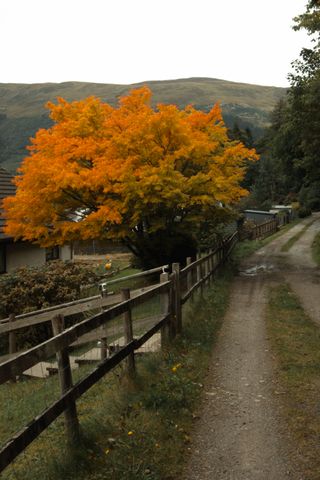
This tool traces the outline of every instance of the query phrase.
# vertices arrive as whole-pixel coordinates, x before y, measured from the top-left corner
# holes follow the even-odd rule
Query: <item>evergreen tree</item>
[[[310,0],[307,5],[306,12],[295,18],[295,30],[305,29],[313,40],[313,48],[303,48],[299,59],[293,62],[294,72],[288,76],[291,86],[286,99],[280,101],[274,109],[271,120],[271,125],[261,143],[259,148],[261,155],[258,174],[253,189],[255,201],[261,205],[270,199],[277,202],[285,202],[299,198],[300,203],[312,209],[320,209],[320,111],[319,107],[320,103],[320,4],[319,0]]]

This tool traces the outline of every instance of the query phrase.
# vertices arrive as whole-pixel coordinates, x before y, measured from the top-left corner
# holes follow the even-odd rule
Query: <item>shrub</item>
[[[80,289],[82,284],[96,281],[97,277],[89,267],[85,267],[77,264],[58,261],[47,263],[44,267],[38,268],[21,268],[10,274],[1,275],[0,280],[0,318],[4,318],[13,313],[16,315],[58,304],[78,299],[80,296]],[[19,348],[28,347],[43,341],[51,335],[51,326],[47,323],[21,331],[18,337],[18,344]],[[2,340],[2,350],[6,348]]]
[[[311,213],[312,213],[310,208],[305,206],[303,206],[299,208],[298,213],[299,218],[304,218],[311,215]]]

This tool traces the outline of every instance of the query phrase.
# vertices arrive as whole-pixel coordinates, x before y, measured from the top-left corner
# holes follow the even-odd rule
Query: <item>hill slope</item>
[[[181,107],[191,104],[200,109],[207,110],[217,101],[221,103],[226,124],[232,126],[236,120],[241,127],[250,127],[255,136],[259,135],[268,122],[268,117],[277,101],[285,95],[285,89],[281,88],[254,85],[207,78],[184,79],[161,81],[151,81],[129,85],[104,84],[77,82],[34,84],[0,84],[0,164],[13,172],[26,154],[25,147],[29,142],[29,138],[41,127],[47,128],[50,124],[47,112],[44,106],[48,100],[54,101],[58,95],[69,101],[83,98],[94,95],[111,104],[115,105],[118,97],[126,93],[132,88],[136,88],[142,85],[149,85],[153,92],[153,103],[174,103]]]

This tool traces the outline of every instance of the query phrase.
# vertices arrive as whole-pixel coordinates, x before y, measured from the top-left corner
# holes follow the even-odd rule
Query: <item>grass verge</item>
[[[134,384],[125,381],[120,368],[104,378],[77,403],[79,417],[83,434],[82,441],[66,454],[67,448],[65,443],[62,418],[58,420],[27,449],[3,474],[4,480],[57,480],[63,478],[67,480],[98,480],[108,478],[116,480],[173,480],[181,477],[185,457],[190,449],[190,437],[194,423],[194,413],[201,395],[213,345],[228,303],[231,272],[227,271],[207,289],[204,300],[198,295],[184,307],[184,333],[167,349],[158,353],[137,357],[137,375]],[[11,385],[10,398],[12,411],[23,410],[28,402],[25,391],[23,399],[18,385]],[[33,381],[28,381],[30,392],[34,390]],[[5,419],[1,428],[5,428]]]
[[[318,480],[320,476],[320,460],[318,451],[320,434],[319,389],[320,381],[320,329],[306,315],[297,298],[290,289],[288,285],[282,285],[271,289],[269,301],[267,318],[269,334],[275,359],[277,380],[276,393],[281,393],[282,411],[289,428],[295,447],[294,459],[302,469],[305,476],[308,480]]]
[[[305,225],[303,229],[301,230],[287,241],[281,248],[281,251],[288,252],[291,248],[301,237],[312,224],[315,220],[313,219]]]
[[[319,264],[320,266],[320,233],[318,233],[315,237],[315,238],[312,245],[312,254],[314,259],[318,266]]]
[[[246,240],[239,242],[235,247],[232,256],[233,261],[237,264],[244,258],[252,254],[275,239],[281,236],[300,222],[301,222],[301,219],[297,219],[292,222],[288,224],[283,227],[277,232],[263,239],[259,240]]]

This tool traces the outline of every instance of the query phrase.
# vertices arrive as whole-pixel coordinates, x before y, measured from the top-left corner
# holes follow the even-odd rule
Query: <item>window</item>
[[[5,244],[0,244],[0,273],[5,273],[6,271],[6,249]]]
[[[53,246],[55,247],[47,248],[46,249],[46,262],[47,262],[60,259],[60,250],[59,246]]]

